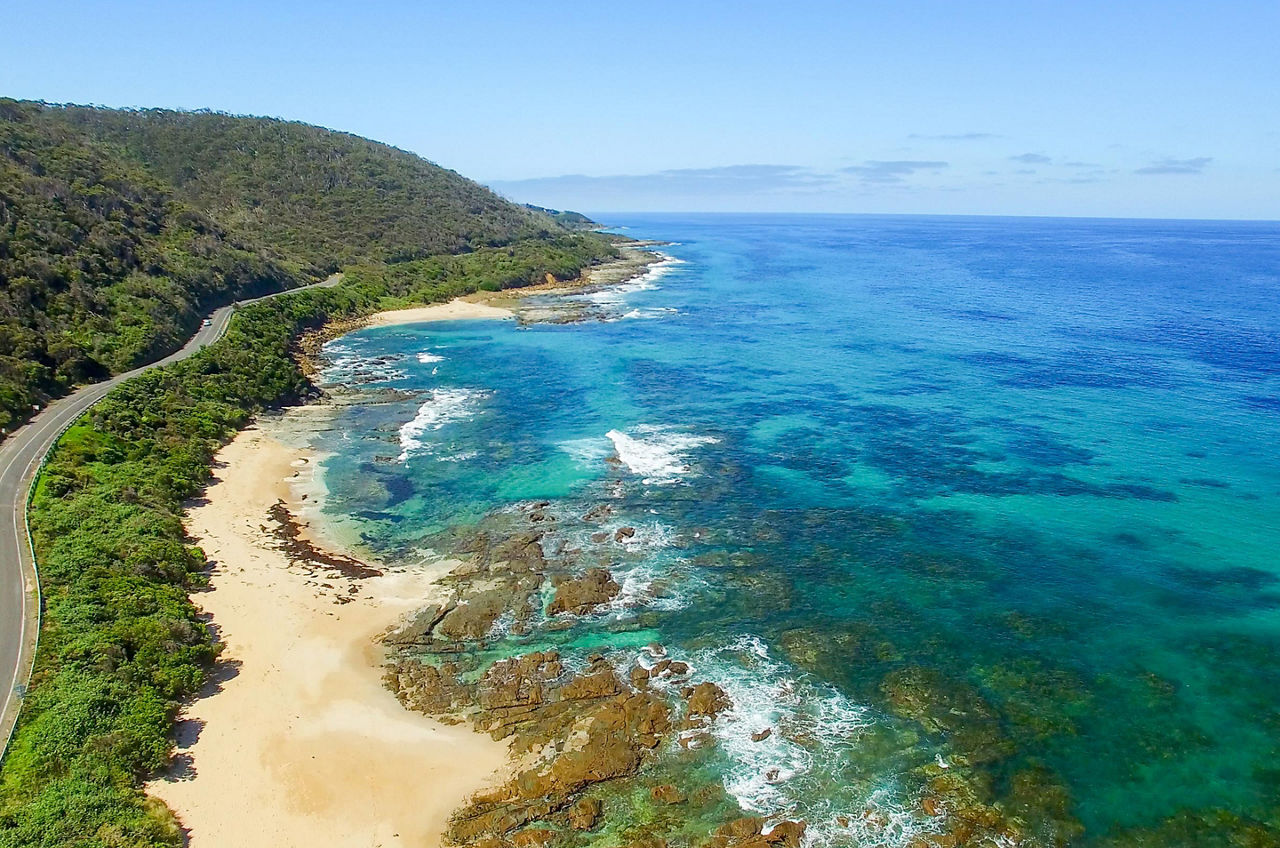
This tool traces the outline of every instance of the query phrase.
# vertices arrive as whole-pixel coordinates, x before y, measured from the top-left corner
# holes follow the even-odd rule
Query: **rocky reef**
[[[549,528],[556,523],[545,501],[527,505],[520,515],[481,529],[455,542],[459,561],[445,580],[453,593],[448,602],[424,608],[384,637],[389,656],[383,680],[405,707],[453,722],[465,721],[496,739],[511,739],[512,769],[503,783],[475,797],[453,816],[446,838],[454,844],[480,847],[573,845],[611,825],[627,831],[633,844],[664,845],[687,825],[680,816],[656,814],[639,833],[631,813],[610,821],[610,807],[628,790],[655,809],[723,810],[721,825],[709,828],[696,841],[715,848],[799,846],[806,824],[786,818],[784,810],[770,818],[745,818],[717,784],[681,785],[657,777],[662,757],[695,757],[714,744],[711,727],[733,703],[715,682],[699,679],[687,663],[668,657],[662,645],[650,644],[637,651],[564,655],[556,648],[509,654],[495,648],[499,638],[561,631],[617,600],[622,589],[608,569],[595,564],[582,568],[583,551],[562,544],[548,555]],[[608,532],[598,543],[616,546],[636,536],[630,527]],[[610,511],[603,507],[581,518],[588,524],[606,520]],[[685,831],[672,841],[689,843]]]
[[[884,844],[914,848],[957,848],[961,846],[1066,846],[1080,843],[1085,835],[1066,782],[1045,763],[1026,753],[1029,741],[1075,731],[1074,716],[1088,704],[1080,682],[1065,672],[1027,662],[977,668],[968,680],[942,672],[883,631],[869,626],[784,630],[777,640],[792,663],[831,680],[838,664],[857,664],[874,688],[857,694],[882,711],[860,744],[870,758],[901,755],[903,795],[892,809],[875,803],[810,821],[785,803],[762,815],[745,815],[711,760],[730,740],[752,745],[815,744],[794,726],[735,722],[733,696],[723,683],[705,676],[691,657],[644,638],[653,617],[640,608],[654,597],[629,585],[632,550],[644,532],[619,523],[608,504],[570,515],[541,500],[490,516],[477,527],[435,540],[457,560],[444,582],[450,599],[423,609],[384,637],[389,657],[384,681],[406,707],[510,741],[511,767],[498,783],[455,812],[446,837],[461,846],[583,846],[598,842],[654,848]],[[1181,817],[1147,829],[1111,835],[1115,845],[1158,844],[1152,839],[1207,834],[1205,821]],[[743,563],[722,561],[705,548],[688,551],[687,561],[747,586],[760,577]],[[1261,826],[1232,819],[1229,844],[1249,845]],[[789,594],[777,579],[758,590],[781,602]],[[760,774],[767,784],[779,778],[767,769]]]

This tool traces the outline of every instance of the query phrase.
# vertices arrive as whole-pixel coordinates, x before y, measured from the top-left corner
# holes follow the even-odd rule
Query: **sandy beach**
[[[450,320],[479,319],[499,319],[512,317],[513,313],[508,309],[481,302],[458,298],[446,303],[380,312],[370,317],[367,322],[369,326],[380,326]]]
[[[172,774],[149,783],[147,790],[170,805],[188,831],[192,848],[316,846],[437,846],[450,813],[503,769],[507,746],[462,727],[447,726],[404,709],[381,683],[381,650],[375,638],[401,616],[439,594],[432,581],[451,563],[354,580],[291,565],[272,534],[268,512],[279,500],[291,501],[308,483],[314,461],[253,427],[223,449],[204,500],[189,511],[188,529],[214,564],[210,588],[194,598],[211,617],[226,647],[211,691],[184,711],[178,731],[179,760]]]

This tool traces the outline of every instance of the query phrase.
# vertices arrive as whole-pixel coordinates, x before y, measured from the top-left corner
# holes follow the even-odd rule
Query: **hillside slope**
[[[128,369],[174,350],[210,308],[248,295],[297,285],[354,262],[400,261],[564,234],[551,218],[502,199],[487,189],[409,153],[353,136],[296,123],[207,113],[67,107],[0,99],[0,429],[11,430],[40,405],[77,385]]]
[[[174,187],[179,197],[236,231],[254,235],[270,245],[328,269],[354,261],[396,261],[499,245],[558,229],[548,217],[506,201],[488,189],[410,153],[361,137],[294,122],[211,113],[62,107],[55,115],[97,141],[117,145],[125,154]]]
[[[124,370],[175,349],[210,305],[248,294],[293,284],[298,276],[255,244],[232,236],[218,222],[175,199],[171,189],[103,146],[92,144],[72,129],[39,119],[31,106],[0,100],[0,427],[9,428],[24,419],[33,405],[65,392],[69,386]]]

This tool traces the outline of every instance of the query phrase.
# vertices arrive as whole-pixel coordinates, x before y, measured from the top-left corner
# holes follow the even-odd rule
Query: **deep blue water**
[[[830,823],[872,805],[910,832],[914,799],[932,763],[955,764],[1011,807],[1019,774],[1043,774],[1089,841],[1119,828],[1151,827],[1183,810],[1204,818],[1212,808],[1280,827],[1280,225],[1264,223],[900,217],[703,215],[610,217],[631,236],[667,240],[672,263],[650,281],[597,297],[605,318],[560,326],[477,321],[367,329],[331,344],[335,383],[381,374],[369,387],[411,389],[412,397],[342,408],[338,430],[322,436],[332,514],[355,518],[368,546],[388,561],[416,559],[437,533],[529,499],[549,499],[564,516],[607,501],[641,534],[624,554],[598,554],[622,579],[630,605],[533,641],[628,651],[657,638],[729,689],[736,711],[709,767],[745,808],[765,813],[792,806],[828,841],[873,838]],[[761,723],[789,729],[760,744],[742,744],[743,732]]]

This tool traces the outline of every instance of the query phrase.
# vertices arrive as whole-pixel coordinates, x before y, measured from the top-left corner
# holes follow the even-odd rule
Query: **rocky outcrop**
[[[655,679],[682,677],[689,673],[689,666],[684,662],[667,658],[663,658],[653,665],[648,671],[648,678]]]
[[[545,742],[559,753],[548,762],[542,762],[517,774],[502,787],[474,798],[472,804],[454,816],[447,835],[451,841],[463,843],[486,837],[502,836],[528,824],[562,813],[566,824],[579,830],[594,827],[601,810],[598,801],[582,803],[581,793],[597,784],[636,774],[648,755],[671,728],[669,709],[661,699],[648,693],[633,693],[593,700]]]
[[[434,629],[438,625],[445,615],[453,610],[456,604],[451,602],[443,605],[432,605],[417,612],[405,623],[385,636],[383,640],[385,644],[398,647],[412,645],[429,639]]]
[[[565,579],[557,584],[555,594],[547,610],[548,615],[556,615],[567,612],[577,615],[586,615],[599,606],[609,602],[620,593],[620,587],[607,570],[599,568],[590,568],[581,578]]]
[[[702,682],[693,687],[687,688],[681,693],[688,703],[687,714],[689,718],[713,719],[720,713],[730,708],[732,703],[726,693],[718,686],[711,682]]]
[[[582,521],[590,523],[597,523],[605,520],[614,513],[614,508],[609,504],[601,504],[592,508],[582,516]]]
[[[785,820],[776,824],[765,834],[764,829],[764,820],[756,817],[744,817],[729,822],[719,828],[706,843],[707,848],[780,848],[799,848],[807,825],[801,821]]]
[[[500,615],[507,609],[510,593],[496,589],[478,593],[458,602],[441,619],[434,629],[433,634],[448,639],[460,641],[471,641],[483,639],[489,632]]]
[[[536,624],[549,634],[579,626],[575,617],[589,615],[619,597],[622,589],[607,568],[576,565],[586,554],[569,545],[577,536],[551,531],[556,521],[547,502],[535,502],[501,518],[502,523],[525,522],[510,533],[485,529],[450,544],[466,557],[441,582],[454,592],[452,600],[423,609],[383,638],[396,657],[387,665],[384,681],[406,707],[448,720],[466,722],[498,739],[509,739],[517,770],[504,784],[478,795],[452,818],[446,837],[450,843],[481,848],[536,848],[573,842],[602,827],[607,810],[604,783],[635,780],[666,746],[700,747],[713,744],[713,724],[732,704],[727,694],[713,682],[696,680],[688,663],[671,658],[659,643],[649,645],[644,663],[616,664],[600,653],[565,657],[552,649],[493,659],[498,640],[525,633]],[[658,830],[627,832],[627,845],[665,847],[672,816],[702,815],[726,802],[719,783],[692,788],[664,782],[647,790],[649,803],[670,809]],[[786,821],[766,832],[757,824],[739,823],[712,837],[716,848],[787,846],[797,848],[804,824]],[[601,531],[597,563],[632,556],[624,543],[637,535],[633,527]],[[607,504],[582,517],[600,527],[614,512]],[[554,587],[543,618],[544,583],[549,579]]]

